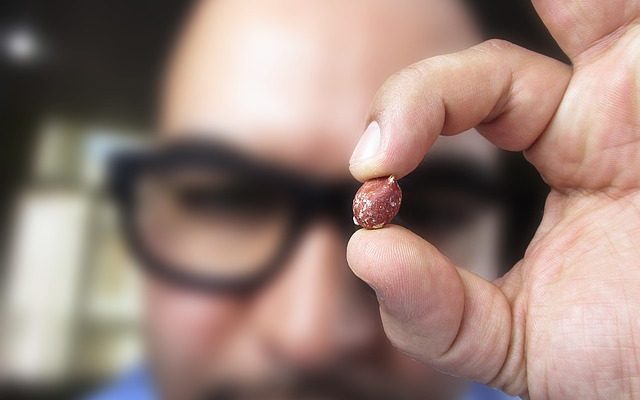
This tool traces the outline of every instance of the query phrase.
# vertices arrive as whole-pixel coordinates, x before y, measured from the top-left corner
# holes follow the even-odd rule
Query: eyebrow
[[[272,164],[263,160],[254,158],[236,148],[220,142],[199,138],[191,138],[178,140],[169,144],[165,144],[154,152],[162,165],[183,164],[184,160],[191,164],[221,164],[252,176],[287,181],[294,184],[302,184],[323,187],[353,187],[357,189],[358,183],[348,178],[329,181],[306,175],[294,169]],[[430,188],[458,190],[485,197],[494,198],[504,189],[504,179],[499,170],[477,161],[457,155],[451,156],[429,156],[412,172],[399,181],[403,190],[409,191],[413,189]]]
[[[434,158],[426,160],[414,171],[401,180],[401,185],[405,191],[427,188],[450,189],[463,191],[480,197],[495,198],[500,196],[504,189],[504,179],[500,171],[478,162],[460,157]]]

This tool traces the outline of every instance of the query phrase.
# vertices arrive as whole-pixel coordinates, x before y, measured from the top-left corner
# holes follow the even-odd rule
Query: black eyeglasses
[[[193,139],[176,142],[154,150],[125,152],[115,156],[111,161],[109,185],[120,213],[126,239],[140,264],[150,272],[175,284],[198,290],[221,292],[245,292],[260,286],[282,266],[309,223],[321,215],[333,218],[347,237],[357,229],[352,223],[351,202],[359,185],[352,181],[335,183],[321,182],[247,157],[228,147],[204,140]],[[433,232],[449,229],[467,219],[474,208],[469,204],[485,203],[496,196],[496,183],[463,162],[444,166],[434,163],[402,180],[403,206],[395,222],[404,225],[429,239],[433,239]],[[458,172],[451,170],[451,165],[457,165]]]
[[[110,188],[118,206],[127,240],[141,264],[151,272],[178,284],[192,288],[219,291],[249,291],[264,281],[281,266],[308,222],[321,213],[332,216],[338,221],[346,221],[342,224],[346,235],[354,231],[351,219],[350,200],[357,188],[353,183],[333,184],[314,182],[291,173],[248,158],[227,147],[205,141],[191,140],[173,144],[155,151],[129,152],[116,155],[112,161],[110,171]]]

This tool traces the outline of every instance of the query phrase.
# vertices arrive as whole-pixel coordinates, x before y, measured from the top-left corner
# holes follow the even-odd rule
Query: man
[[[486,383],[513,394],[535,398],[630,398],[640,393],[638,348],[640,328],[634,315],[640,283],[637,261],[640,236],[637,93],[638,3],[630,1],[534,1],[542,17],[574,63],[574,69],[502,42],[489,42],[455,54],[433,58],[426,57],[471,45],[477,37],[465,11],[454,1],[396,2],[274,2],[202,2],[196,7],[170,69],[161,121],[163,148],[145,163],[127,166],[128,185],[118,186],[129,200],[129,236],[150,269],[147,282],[147,324],[154,386],[166,398],[430,398],[454,398],[455,385],[410,358],[442,371]],[[523,150],[553,188],[543,222],[524,259],[508,275],[492,283],[455,265],[424,239],[436,244],[458,265],[472,268],[479,257],[455,251],[456,235],[416,224],[420,213],[409,214],[405,223],[420,235],[398,226],[354,233],[346,253],[353,272],[375,290],[384,329],[379,324],[376,305],[344,267],[344,232],[328,213],[345,179],[351,151],[350,172],[360,180],[391,174],[402,179],[417,167],[440,133],[455,134],[475,127],[495,145],[510,150]],[[440,159],[473,160],[491,170],[491,151],[476,142],[441,149]],[[426,59],[393,76],[379,91],[366,124],[366,109],[378,85],[392,72],[421,59]],[[449,205],[462,198],[456,190],[442,202]],[[356,147],[357,130],[369,126]],[[408,203],[421,198],[418,184]],[[427,174],[424,183],[442,181]],[[284,253],[281,242],[295,244]],[[307,191],[301,182],[317,182]]]

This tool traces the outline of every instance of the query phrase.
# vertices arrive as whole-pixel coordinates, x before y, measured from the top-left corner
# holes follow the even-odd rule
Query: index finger
[[[571,68],[558,61],[500,40],[492,40],[461,52],[427,59],[405,69],[390,78],[379,91],[372,107],[369,126],[356,148],[350,162],[350,171],[356,179],[363,181],[376,177],[392,175],[401,178],[413,170],[422,160],[430,147],[440,134],[451,135],[460,133],[475,127],[488,139],[501,148],[515,151],[524,150],[531,146],[542,133],[555,113],[571,77]]]

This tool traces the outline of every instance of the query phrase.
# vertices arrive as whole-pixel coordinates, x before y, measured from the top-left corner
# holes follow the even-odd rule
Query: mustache
[[[306,399],[365,400],[385,400],[440,399],[441,397],[434,394],[429,394],[422,391],[418,394],[416,389],[411,390],[398,382],[380,374],[364,374],[345,370],[336,369],[329,371],[323,371],[289,372],[286,376],[276,377],[259,384],[250,384],[238,382],[221,382],[210,387],[199,396],[197,400],[276,400],[293,399],[302,400]]]

